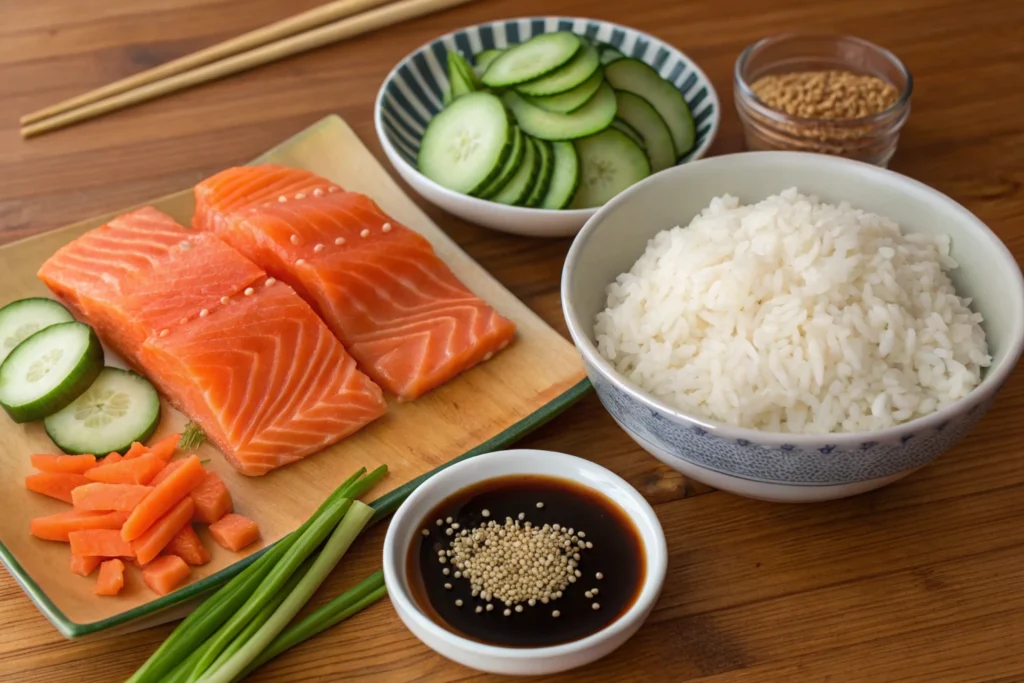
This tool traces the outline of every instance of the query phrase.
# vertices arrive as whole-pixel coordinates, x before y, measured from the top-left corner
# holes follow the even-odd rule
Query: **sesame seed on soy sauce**
[[[565,479],[532,475],[516,475],[487,480],[462,490],[440,503],[421,522],[407,555],[407,571],[414,599],[427,615],[444,628],[477,641],[511,647],[542,647],[573,641],[595,633],[617,620],[637,599],[646,571],[642,540],[633,523],[617,505],[603,495]]]

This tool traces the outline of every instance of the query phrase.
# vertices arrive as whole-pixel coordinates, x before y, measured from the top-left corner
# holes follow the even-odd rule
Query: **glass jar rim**
[[[788,32],[763,38],[747,46],[736,60],[734,68],[734,83],[742,95],[743,104],[753,109],[760,115],[777,122],[806,125],[819,124],[826,120],[830,126],[841,127],[845,126],[856,127],[878,123],[882,123],[907,107],[913,91],[914,83],[913,75],[901,60],[891,51],[861,38],[852,35],[802,32]],[[814,38],[837,41],[841,40],[856,43],[876,52],[889,61],[902,73],[906,82],[895,102],[885,110],[869,116],[851,119],[828,119],[796,116],[771,108],[758,98],[743,75],[743,71],[752,54],[758,49],[770,44],[775,44],[799,38],[803,39]]]

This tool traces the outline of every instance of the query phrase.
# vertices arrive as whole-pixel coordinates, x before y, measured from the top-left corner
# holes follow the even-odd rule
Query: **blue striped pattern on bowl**
[[[447,34],[421,47],[399,63],[384,82],[378,104],[378,123],[397,153],[414,168],[422,135],[430,119],[442,109],[443,94],[448,86],[446,55],[448,51],[459,51],[472,62],[472,56],[486,49],[501,48],[520,43],[536,35],[558,31],[569,31],[611,45],[626,55],[646,62],[680,90],[689,104],[696,123],[695,147],[680,161],[694,160],[703,156],[717,131],[720,109],[717,94],[703,72],[681,52],[660,40],[637,30],[593,19],[558,17],[535,17],[496,21],[469,27]]]

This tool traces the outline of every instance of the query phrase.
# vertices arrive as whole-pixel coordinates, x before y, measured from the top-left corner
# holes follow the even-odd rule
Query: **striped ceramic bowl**
[[[522,42],[542,33],[569,31],[609,44],[628,56],[648,63],[683,93],[693,113],[696,126],[696,145],[679,163],[695,160],[704,155],[715,137],[720,121],[720,105],[716,92],[705,74],[685,54],[653,36],[628,27],[593,19],[561,17],[534,17],[496,21],[463,28],[431,41],[402,59],[388,75],[379,90],[375,106],[375,125],[383,149],[398,173],[425,199],[458,216],[479,225],[515,234],[554,237],[575,234],[597,209],[551,210],[507,206],[457,193],[441,186],[419,173],[416,160],[422,135],[429,120],[442,109],[442,97],[448,86],[446,52],[460,50],[467,58],[489,48],[502,48]]]

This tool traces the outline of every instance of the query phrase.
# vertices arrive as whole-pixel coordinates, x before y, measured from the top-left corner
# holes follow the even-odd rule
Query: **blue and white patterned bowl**
[[[673,468],[715,487],[754,498],[795,502],[817,501],[845,497],[884,486],[931,462],[961,439],[983,416],[1015,366],[1024,347],[1024,279],[1014,257],[996,235],[966,209],[943,194],[907,177],[868,164],[824,155],[793,152],[751,152],[707,159],[660,173],[621,193],[593,216],[575,240],[564,266],[562,285],[563,308],[568,327],[602,403],[624,430],[643,448]],[[771,433],[734,427],[692,416],[667,405],[625,379],[599,354],[593,340],[594,317],[605,307],[607,285],[630,268],[656,232],[688,223],[714,197],[729,193],[751,203],[792,186],[831,202],[848,201],[854,206],[893,218],[905,231],[950,235],[953,257],[960,266],[950,274],[960,296],[972,297],[972,308],[982,313],[992,361],[979,386],[966,397],[926,417],[878,432],[817,435]]]
[[[533,17],[496,21],[463,28],[429,42],[401,60],[384,80],[377,96],[374,119],[378,137],[389,160],[401,176],[425,199],[471,222],[501,231],[528,236],[555,237],[575,234],[597,209],[563,210],[559,211],[507,206],[457,193],[441,186],[418,173],[416,160],[422,135],[429,120],[442,109],[442,96],[447,87],[446,53],[455,49],[468,57],[486,49],[508,47],[540,34],[566,30],[610,44],[625,54],[648,63],[682,92],[693,112],[696,125],[696,145],[680,164],[698,159],[706,153],[716,135],[720,119],[720,105],[716,92],[707,77],[685,54],[654,37],[634,29],[594,19],[559,17]]]

